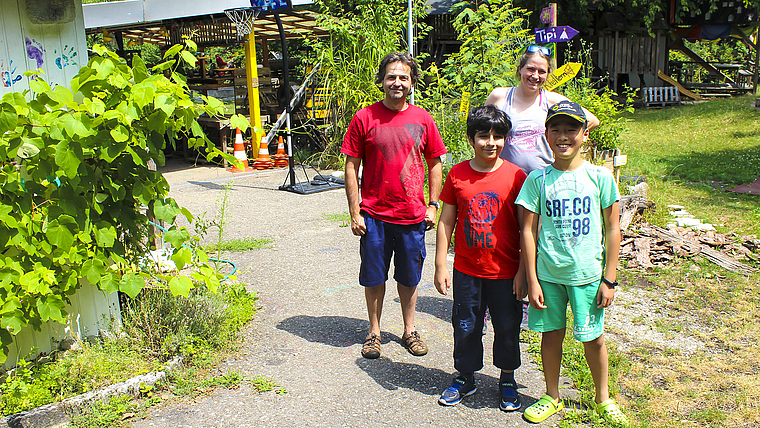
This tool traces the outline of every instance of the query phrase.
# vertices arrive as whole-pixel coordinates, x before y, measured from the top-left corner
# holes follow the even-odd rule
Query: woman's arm
[[[598,118],[595,115],[585,108],[582,107],[587,119],[588,123],[588,129],[589,131],[599,126],[600,122]],[[568,100],[570,99],[561,94],[554,92],[546,91],[547,97],[547,101],[550,106],[555,104],[563,100]]]

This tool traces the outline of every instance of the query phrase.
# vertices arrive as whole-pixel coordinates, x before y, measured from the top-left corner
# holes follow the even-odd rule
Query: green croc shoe
[[[596,405],[597,412],[608,422],[616,426],[623,427],[627,427],[629,424],[628,418],[624,414],[613,399],[609,399]]]
[[[564,408],[564,403],[561,399],[559,402],[555,402],[553,398],[547,395],[543,395],[538,401],[526,409],[524,413],[524,418],[530,422],[538,423],[543,421],[549,417],[555,414]]]

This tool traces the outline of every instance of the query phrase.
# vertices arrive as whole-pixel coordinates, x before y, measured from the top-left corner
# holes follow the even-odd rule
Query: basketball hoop
[[[250,34],[253,29],[253,24],[256,17],[257,17],[261,10],[260,8],[246,7],[242,7],[240,8],[226,9],[224,12],[228,17],[236,26],[238,37],[240,39],[244,39],[246,35]]]

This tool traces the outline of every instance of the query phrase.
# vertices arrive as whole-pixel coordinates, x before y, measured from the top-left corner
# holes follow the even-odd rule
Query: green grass
[[[698,256],[691,258],[676,257],[667,265],[647,272],[626,269],[623,261],[617,275],[652,302],[657,302],[657,313],[644,316],[631,316],[630,324],[648,326],[670,340],[669,344],[657,345],[634,336],[624,351],[610,345],[610,389],[630,418],[632,427],[669,427],[673,426],[710,427],[760,426],[760,351],[760,273],[747,276],[734,274]],[[662,226],[670,220],[667,204],[682,205],[695,216],[715,225],[719,232],[729,234],[729,239],[738,240],[744,235],[760,235],[760,197],[736,194],[724,189],[751,182],[760,177],[760,112],[750,106],[755,97],[747,96],[661,110],[641,110],[629,115],[628,129],[621,135],[621,147],[629,159],[622,175],[645,175],[649,186],[649,196],[658,207],[645,213],[645,221]],[[567,337],[563,359],[563,374],[571,378],[580,392],[580,401],[587,404],[593,397],[593,388],[581,345]],[[576,411],[567,413],[559,426],[605,426],[594,412],[581,407]],[[679,337],[691,338],[704,345],[687,353],[678,346]],[[531,333],[522,335],[540,363],[538,334]],[[623,335],[627,333],[624,325],[615,331]],[[621,287],[620,293],[626,293],[628,287]]]
[[[350,223],[351,218],[348,212],[337,214],[328,214],[326,213],[322,214],[323,219],[328,221],[340,223],[339,227],[348,227]]]
[[[760,274],[745,276],[732,273],[698,256],[693,258],[675,258],[671,263],[648,274],[635,270],[620,269],[620,275],[634,285],[637,277],[645,277],[648,282],[639,289],[660,305],[661,318],[633,318],[635,324],[644,323],[675,341],[680,336],[692,337],[705,346],[690,353],[668,346],[644,345],[626,352],[622,357],[630,363],[619,378],[619,390],[625,394],[626,407],[636,411],[631,413],[636,426],[667,427],[678,421],[683,426],[707,427],[752,426],[760,424],[760,411],[755,404],[760,398],[760,358],[757,345],[760,341],[760,304]],[[628,116],[631,120],[622,136],[622,148],[629,158],[622,175],[645,175],[650,188],[649,198],[657,204],[657,209],[646,213],[646,221],[663,226],[670,220],[666,204],[682,205],[695,216],[715,225],[719,232],[729,234],[737,241],[744,235],[760,235],[760,200],[758,196],[735,194],[724,189],[752,182],[760,176],[760,112],[750,105],[756,97],[746,96],[663,110],[640,110]]]
[[[219,251],[226,251],[235,252],[255,250],[266,248],[272,248],[269,244],[273,243],[273,239],[263,238],[259,239],[248,237],[245,238],[225,241],[220,244],[211,244],[205,247],[205,249],[208,253]]]
[[[760,235],[760,205],[756,196],[717,191],[712,186],[728,188],[750,183],[760,176],[760,111],[751,106],[754,96],[745,96],[661,110],[639,110],[629,116],[628,129],[621,134],[621,148],[628,157],[628,164],[622,171],[622,175],[645,175],[650,188],[650,196],[658,205],[656,212],[648,214],[652,223],[663,225],[670,219],[665,205],[673,204],[684,205],[688,211],[704,221],[718,225],[718,230]]]

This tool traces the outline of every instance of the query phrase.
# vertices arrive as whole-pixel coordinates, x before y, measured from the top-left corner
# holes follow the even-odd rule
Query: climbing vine
[[[188,40],[184,45],[175,45],[166,52],[163,62],[149,69],[139,57],[134,57],[132,67],[114,53],[99,45],[94,46],[95,55],[72,80],[70,88],[60,85],[51,87],[40,73],[29,72],[31,92],[5,94],[0,103],[0,292],[0,361],[4,361],[14,336],[27,325],[39,329],[43,322],[56,321],[65,324],[70,296],[86,281],[108,293],[120,291],[134,298],[147,283],[165,284],[174,294],[186,295],[195,284],[202,284],[213,290],[218,287],[220,277],[208,263],[205,253],[201,249],[191,250],[193,240],[187,229],[173,225],[164,236],[174,249],[171,257],[178,270],[192,267],[188,274],[152,272],[142,258],[149,248],[149,216],[172,225],[180,213],[192,222],[192,214],[168,197],[169,185],[159,172],[149,169],[148,162],[164,165],[163,149],[169,144],[175,146],[180,139],[186,140],[189,147],[202,149],[212,158],[221,154],[205,136],[196,119],[202,112],[214,117],[222,112],[222,102],[202,96],[203,104],[195,103],[190,97],[185,78],[174,71],[180,62],[196,63],[194,42]],[[233,126],[247,128],[246,121],[241,117],[233,117]]]

